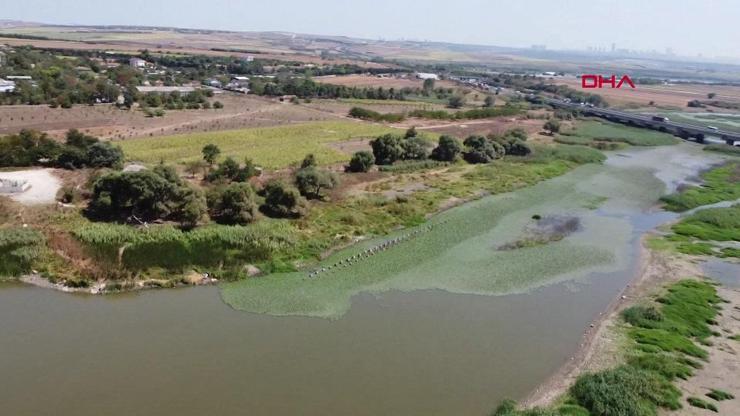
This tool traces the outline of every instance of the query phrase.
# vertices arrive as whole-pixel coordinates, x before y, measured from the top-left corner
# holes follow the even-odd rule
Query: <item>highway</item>
[[[652,116],[605,108],[593,107],[551,98],[543,98],[544,102],[553,106],[563,108],[580,111],[583,115],[591,115],[605,118],[614,121],[669,132],[685,139],[694,138],[698,142],[704,142],[707,138],[715,137],[729,145],[733,145],[740,142],[740,133],[711,129],[707,127],[669,121],[663,121],[653,120]]]

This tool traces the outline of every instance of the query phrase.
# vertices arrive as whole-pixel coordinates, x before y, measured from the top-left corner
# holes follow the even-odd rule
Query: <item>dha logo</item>
[[[634,83],[628,75],[623,75],[619,81],[617,82],[615,74],[608,78],[605,78],[600,75],[587,74],[581,76],[582,84],[582,88],[587,89],[599,88],[598,89],[604,88],[604,85],[610,85],[610,87],[618,89],[622,87],[625,82],[633,89],[636,88]]]

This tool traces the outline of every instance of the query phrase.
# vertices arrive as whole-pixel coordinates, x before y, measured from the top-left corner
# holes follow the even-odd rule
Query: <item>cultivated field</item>
[[[161,159],[171,163],[182,163],[200,159],[203,146],[212,143],[218,145],[222,152],[222,156],[231,156],[240,161],[247,157],[251,158],[257,165],[272,169],[283,168],[301,160],[306,154],[313,153],[321,165],[349,160],[349,156],[327,145],[330,143],[361,138],[369,138],[396,130],[388,127],[356,121],[334,122],[317,122],[294,125],[263,128],[255,128],[207,133],[195,133],[154,138],[143,138],[123,141],[121,145],[128,159],[148,163],[158,163]]]
[[[46,132],[55,137],[61,137],[69,128],[75,128],[98,137],[115,140],[137,137],[147,137],[194,132],[208,132],[222,130],[256,127],[264,127],[313,121],[332,120],[346,116],[349,106],[343,115],[285,103],[280,103],[275,100],[248,95],[219,94],[210,101],[221,101],[224,105],[224,109],[192,110],[167,110],[164,117],[147,117],[143,112],[134,110],[130,111],[118,109],[110,105],[101,105],[91,106],[77,105],[70,109],[52,108],[44,105],[34,106],[0,106],[0,135],[14,133],[24,129],[33,129]]]

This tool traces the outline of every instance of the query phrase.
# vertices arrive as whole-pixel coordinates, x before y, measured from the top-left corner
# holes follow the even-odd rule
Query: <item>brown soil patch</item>
[[[579,91],[596,93],[602,96],[611,104],[617,106],[622,106],[630,104],[636,104],[647,107],[650,101],[654,101],[656,106],[662,106],[679,107],[688,111],[687,104],[689,100],[706,100],[708,92],[718,94],[714,99],[724,101],[740,102],[740,86],[724,86],[697,84],[653,85],[636,85],[636,89],[626,88],[614,89],[608,88],[583,90],[580,79],[573,77],[558,77],[555,82],[569,86]]]

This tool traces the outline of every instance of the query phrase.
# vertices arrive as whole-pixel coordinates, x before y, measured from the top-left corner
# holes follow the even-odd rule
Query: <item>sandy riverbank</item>
[[[564,395],[579,375],[616,366],[624,360],[624,345],[627,340],[620,329],[620,312],[626,308],[656,295],[668,284],[688,277],[704,275],[697,264],[686,257],[648,249],[645,243],[650,234],[645,234],[641,240],[640,270],[631,283],[584,335],[580,350],[557,372],[541,385],[523,401],[522,405],[527,408],[549,406]],[[740,397],[740,343],[727,337],[740,333],[740,290],[718,286],[718,294],[727,301],[718,317],[715,329],[721,334],[711,338],[712,345],[703,347],[709,352],[709,361],[690,378],[679,382],[678,387],[683,393],[684,399],[692,396],[706,399],[705,394],[712,388],[723,390]],[[740,414],[740,400],[731,400],[715,403],[722,414]],[[706,410],[695,408],[686,404],[682,410],[661,413],[676,415],[696,415],[705,414]]]
[[[602,315],[584,334],[579,350],[552,376],[542,384],[521,403],[525,407],[546,406],[553,403],[566,392],[581,373],[605,369],[616,365],[622,360],[622,351],[625,340],[618,330],[620,312],[639,301],[647,298],[661,289],[665,284],[692,276],[700,276],[702,273],[697,265],[685,259],[681,259],[666,253],[648,249],[645,242],[652,234],[644,234],[641,240],[640,263],[639,271],[633,280],[617,298],[613,301]]]

